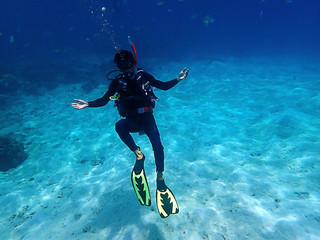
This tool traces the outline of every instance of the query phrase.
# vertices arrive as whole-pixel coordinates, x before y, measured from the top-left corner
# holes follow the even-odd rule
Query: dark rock
[[[4,172],[16,167],[23,163],[27,158],[28,156],[26,152],[25,154],[23,143],[18,141],[17,139],[18,137],[13,134],[9,134],[11,135],[4,136],[0,136],[0,171]]]

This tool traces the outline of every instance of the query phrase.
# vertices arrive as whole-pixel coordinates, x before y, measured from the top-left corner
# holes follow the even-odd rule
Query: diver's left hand
[[[177,79],[179,82],[185,79],[186,78],[187,78],[189,71],[190,70],[185,67],[179,74],[179,77],[178,75]]]

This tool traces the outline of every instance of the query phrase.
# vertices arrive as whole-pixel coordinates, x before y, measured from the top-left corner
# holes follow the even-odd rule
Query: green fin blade
[[[141,205],[151,206],[151,199],[150,192],[146,176],[145,175],[144,170],[143,168],[139,174],[138,174],[133,170],[132,169],[131,178],[131,182],[139,202],[140,202]]]

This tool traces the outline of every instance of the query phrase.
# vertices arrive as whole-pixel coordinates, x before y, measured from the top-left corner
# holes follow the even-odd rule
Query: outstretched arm
[[[189,72],[189,69],[185,68],[180,72],[178,77],[172,80],[165,82],[159,81],[161,80],[156,80],[152,75],[148,74],[151,85],[159,89],[164,90],[168,90],[175,86],[177,84],[181,81],[185,79],[187,76]]]
[[[75,103],[72,103],[72,107],[79,110],[88,107],[100,107],[104,106],[110,101],[110,97],[114,95],[116,92],[115,87],[113,83],[111,83],[108,90],[102,97],[97,99],[93,101],[87,102],[83,100],[79,99],[74,99]]]

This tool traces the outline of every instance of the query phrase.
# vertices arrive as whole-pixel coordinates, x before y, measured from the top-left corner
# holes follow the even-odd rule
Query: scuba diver
[[[110,100],[114,100],[121,118],[115,125],[116,131],[121,139],[135,155],[136,161],[131,174],[131,180],[134,190],[141,205],[151,206],[151,200],[149,188],[144,169],[145,156],[142,152],[139,146],[136,145],[130,133],[135,133],[146,134],[151,142],[154,154],[157,175],[156,179],[157,185],[156,196],[156,200],[159,213],[162,218],[166,218],[171,214],[176,214],[180,211],[177,202],[172,192],[166,185],[163,177],[164,165],[164,149],[162,145],[159,132],[154,118],[153,111],[155,103],[158,99],[153,92],[152,86],[162,90],[168,90],[172,88],[188,76],[189,69],[185,68],[179,73],[178,77],[170,81],[164,82],[156,79],[151,75],[140,69],[136,69],[137,57],[135,49],[133,44],[131,44],[134,51],[135,56],[129,51],[125,50],[121,50],[116,53],[114,57],[114,62],[117,66],[119,70],[110,71],[106,78],[112,80],[106,93],[100,98],[89,102],[79,99],[74,99],[75,103],[72,103],[72,107],[79,110],[88,107],[101,107],[106,105]],[[116,77],[110,78],[115,72],[120,72]]]

